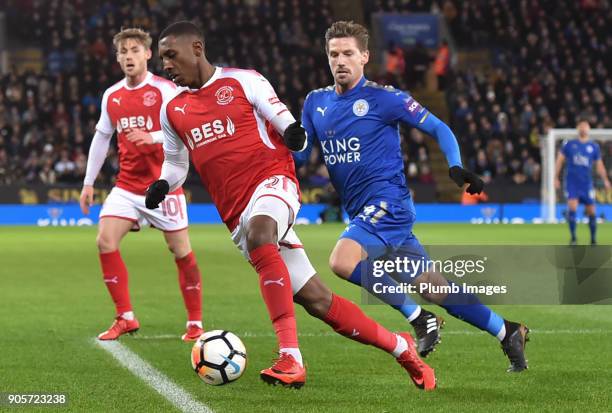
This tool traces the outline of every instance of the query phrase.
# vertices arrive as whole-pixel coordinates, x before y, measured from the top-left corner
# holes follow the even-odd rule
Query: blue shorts
[[[565,193],[567,200],[573,199],[577,199],[581,204],[588,205],[593,205],[595,202],[595,191],[593,187],[582,187],[580,188],[572,186],[567,186]]]
[[[350,222],[344,232],[340,235],[340,239],[345,238],[352,239],[361,245],[367,252],[370,259],[375,259],[385,255],[389,257],[398,256],[411,258],[417,260],[423,258],[427,261],[428,255],[412,231],[416,216],[414,206],[410,197],[403,200],[394,201],[379,199],[367,204]]]

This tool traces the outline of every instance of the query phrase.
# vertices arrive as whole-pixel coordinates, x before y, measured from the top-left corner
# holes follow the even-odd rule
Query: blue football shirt
[[[562,148],[562,152],[566,159],[566,189],[583,189],[587,190],[593,187],[592,176],[592,169],[594,162],[600,159],[600,147],[596,142],[590,141],[582,142],[578,139],[574,139],[566,142]]]
[[[403,122],[435,137],[447,158],[449,166],[462,165],[457,142],[450,129],[407,93],[389,86],[382,86],[362,78],[354,88],[342,94],[338,94],[333,86],[312,91],[306,98],[302,114],[302,123],[308,135],[308,148],[300,153],[294,153],[294,158],[298,166],[307,161],[315,139],[319,141],[323,158],[328,169],[331,181],[341,198],[344,207],[352,219],[364,205],[374,199],[401,200],[410,196],[405,177],[399,130],[399,123]]]

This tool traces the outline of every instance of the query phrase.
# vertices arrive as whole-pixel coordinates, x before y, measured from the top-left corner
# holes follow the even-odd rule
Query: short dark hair
[[[368,46],[369,34],[367,28],[352,21],[336,21],[327,30],[325,34],[326,47],[326,51],[330,50],[328,46],[330,40],[336,38],[344,38],[351,37],[355,38],[359,49],[362,51],[368,50]]]
[[[584,115],[582,115],[577,118],[576,124],[579,124],[585,122],[589,124],[590,124],[590,121],[588,117]]]
[[[189,21],[179,21],[171,24],[164,29],[161,33],[159,37],[160,40],[166,37],[171,36],[180,37],[178,36],[192,35],[196,37],[200,40],[204,41],[204,36],[202,32],[197,25]]]

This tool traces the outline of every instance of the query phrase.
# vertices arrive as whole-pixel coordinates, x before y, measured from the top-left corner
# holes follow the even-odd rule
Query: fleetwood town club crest
[[[369,110],[369,106],[368,102],[364,99],[360,99],[356,101],[355,101],[353,105],[353,113],[357,116],[361,117],[366,115],[367,114]]]
[[[217,99],[217,103],[220,105],[226,105],[228,104],[234,99],[233,94],[233,88],[230,86],[222,86],[216,91],[215,95]]]
[[[148,107],[153,106],[156,104],[157,97],[156,93],[152,91],[148,91],[143,94],[143,105]]]

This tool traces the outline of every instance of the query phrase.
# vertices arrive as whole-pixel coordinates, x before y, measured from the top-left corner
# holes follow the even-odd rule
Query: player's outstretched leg
[[[204,332],[202,322],[202,309],[201,274],[195,257],[193,252],[189,252],[185,257],[175,259],[178,271],[179,284],[187,314],[186,332],[180,337],[184,341],[196,341]]]
[[[428,292],[429,288],[422,290],[419,284],[442,286],[454,285],[440,274],[435,272],[409,272],[396,272],[399,281],[415,285],[417,292],[426,291],[419,294],[429,302],[440,305],[451,315],[489,333],[500,341],[504,350],[511,362],[511,371],[523,371],[526,367],[524,352],[528,329],[524,325],[519,329],[519,323],[515,323],[505,320],[489,308],[481,303],[476,295],[464,293],[461,287],[455,288],[460,292],[447,294],[443,293],[437,294]],[[395,250],[388,258],[393,261],[406,259],[426,262],[430,259],[416,237],[412,235],[403,245]],[[523,340],[511,339],[518,329],[523,335]]]
[[[406,332],[395,334],[389,331],[375,321],[365,315],[358,306],[342,297],[334,294],[326,287],[318,276],[314,274],[294,297],[295,301],[303,306],[312,315],[320,319],[329,325],[337,332],[346,337],[364,344],[372,345],[393,355],[397,361],[408,373],[412,381],[419,389],[432,390],[436,387],[436,380],[434,370],[419,358],[414,341],[410,334]]]
[[[249,221],[247,232],[247,246],[251,262],[259,275],[260,289],[277,337],[279,346],[279,357],[270,368],[261,371],[260,376],[265,382],[272,384],[281,384],[288,387],[299,388],[305,384],[306,374],[298,344],[296,323],[292,295],[291,281],[288,270],[279,252],[276,242],[276,222],[268,216],[260,215],[252,217]]]
[[[421,357],[426,357],[435,350],[436,345],[441,343],[440,330],[444,324],[443,318],[438,316],[432,312],[426,310],[417,304],[406,294],[391,293],[388,291],[398,291],[399,284],[390,276],[385,272],[374,268],[374,260],[362,260],[355,268],[348,280],[354,284],[359,285],[374,296],[402,313],[413,327],[417,340],[417,345],[418,351]]]
[[[105,218],[100,220],[97,242],[99,251],[99,257],[105,284],[114,302],[116,310],[116,317],[110,328],[98,335],[99,340],[114,340],[124,334],[136,332],[139,328],[139,323],[133,313],[129,295],[128,280],[128,271],[118,249],[120,240],[132,227],[132,222],[115,218]]]
[[[511,365],[508,371],[519,372],[527,369],[527,362],[525,358],[525,344],[528,339],[529,329],[523,324],[506,320],[485,305],[481,303],[476,295],[464,293],[460,287],[458,293],[440,294],[422,294],[423,298],[431,302],[436,303],[445,308],[450,315],[489,333],[500,341],[503,350],[510,360]],[[416,279],[415,284],[426,283],[437,285],[454,285],[451,281],[446,280],[443,276],[437,273],[423,273]]]
[[[441,340],[440,331],[445,321],[433,313],[422,308],[405,294],[397,294],[389,291],[397,291],[398,283],[383,269],[375,267],[375,259],[361,259],[366,255],[361,244],[352,238],[360,239],[363,244],[372,245],[377,242],[370,233],[357,226],[353,226],[344,234],[349,234],[351,238],[341,238],[336,245],[330,257],[330,267],[335,274],[364,289],[374,296],[400,312],[414,328],[417,341],[418,352],[423,357],[427,357]]]
[[[182,340],[187,342],[197,340],[204,332],[202,324],[202,286],[200,270],[191,247],[187,229],[176,231],[165,231],[164,236],[167,243],[168,247],[174,256],[177,268],[179,285],[187,315],[186,331],[181,337]]]

